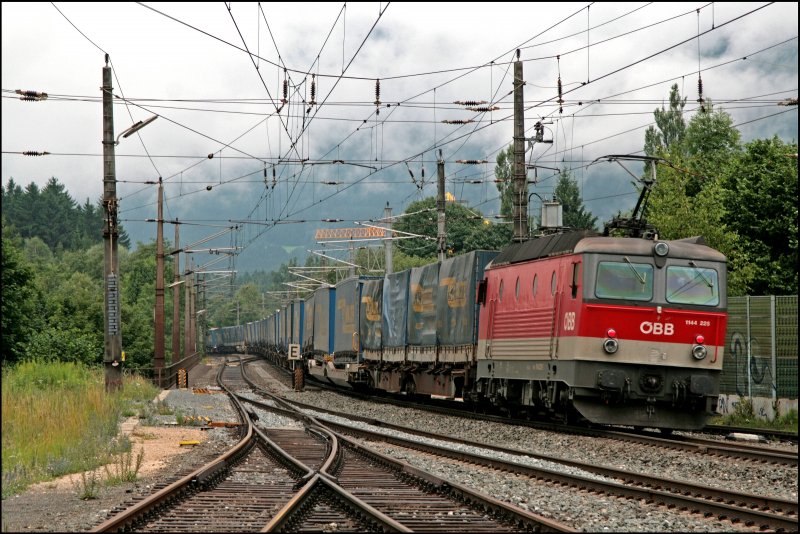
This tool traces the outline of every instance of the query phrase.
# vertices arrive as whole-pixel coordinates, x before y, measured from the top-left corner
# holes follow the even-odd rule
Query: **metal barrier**
[[[780,399],[798,399],[798,296],[750,296],[728,297],[728,325],[726,337],[726,350],[719,392],[743,397],[766,397],[776,401]]]
[[[160,388],[167,389],[177,384],[179,369],[185,369],[188,371],[200,362],[202,355],[199,351],[187,357],[161,369],[147,369],[152,374],[151,379],[154,384]]]

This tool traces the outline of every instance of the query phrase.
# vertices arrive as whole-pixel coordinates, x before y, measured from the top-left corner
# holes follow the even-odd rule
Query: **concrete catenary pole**
[[[190,354],[194,355],[197,351],[196,344],[196,324],[197,320],[196,313],[196,291],[195,286],[197,278],[196,273],[192,273],[192,289],[190,293],[191,302],[190,311],[191,321],[190,319],[191,329],[191,337]],[[194,272],[194,260],[192,263],[192,269]]]
[[[180,278],[179,245],[179,224],[176,218],[175,225],[175,247],[173,273],[173,313],[172,336],[172,364],[180,359],[180,291],[179,282]]]
[[[393,235],[391,230],[392,228],[392,210],[388,201],[384,210],[384,218],[386,229],[384,245],[385,249],[385,274],[393,274]]]
[[[513,148],[514,154],[513,181],[513,242],[522,242],[528,239],[527,205],[528,201],[527,186],[527,175],[525,165],[524,110],[524,100],[523,87],[525,83],[523,76],[523,64],[519,59],[521,51],[517,50],[517,59],[514,63],[514,80],[513,84],[514,106],[514,127]]]
[[[158,381],[158,385],[161,386],[162,374],[164,366],[165,356],[165,319],[164,286],[164,260],[163,237],[163,187],[162,178],[159,176],[158,189],[158,205],[156,261],[155,304],[154,323],[154,367],[155,375]]]
[[[106,391],[114,391],[120,388],[122,383],[121,355],[122,349],[118,254],[118,228],[117,223],[118,201],[116,195],[115,154],[115,141],[114,137],[112,72],[109,63],[109,57],[106,53],[105,58],[106,65],[102,72],[103,84],[102,88],[103,106],[103,153],[104,175],[103,179],[104,231],[104,294],[105,298],[104,329],[104,349],[105,385]]]
[[[190,308],[191,298],[190,296],[191,290],[190,268],[189,263],[188,254],[184,253],[185,264],[186,268],[184,282],[184,332],[184,358],[188,358],[190,354],[191,338],[191,312]]]
[[[440,150],[437,165],[437,176],[438,180],[437,195],[437,203],[438,221],[437,242],[438,260],[443,261],[446,257],[446,244],[445,221],[445,208],[446,204],[445,195],[445,176],[444,161]]]

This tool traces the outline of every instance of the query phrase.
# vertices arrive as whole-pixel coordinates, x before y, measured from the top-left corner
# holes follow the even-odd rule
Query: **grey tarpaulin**
[[[302,335],[304,312],[304,301],[298,299],[293,301],[292,306],[293,311],[292,326],[291,343],[300,345],[303,342]]]
[[[407,322],[410,270],[407,270],[386,275],[384,281],[382,310],[382,342],[384,347],[405,347],[407,338]]]
[[[287,349],[289,340],[290,325],[289,310],[288,305],[282,305],[279,313],[280,323],[280,342],[279,344],[282,349]]]
[[[364,280],[361,292],[360,325],[361,342],[363,349],[374,350],[380,350],[382,346],[382,301],[384,281],[382,277],[381,279],[369,280]]]
[[[314,294],[313,294],[305,300],[304,311],[303,345],[302,348],[303,351],[309,350],[313,350],[314,334]]]
[[[497,255],[498,251],[473,251],[466,254],[446,259],[441,262],[439,270],[439,288],[436,304],[437,332],[439,345],[458,346],[477,343],[479,311],[475,296],[477,283],[483,278],[485,266]]]
[[[409,288],[408,313],[408,345],[419,346],[433,346],[437,345],[436,324],[436,303],[439,277],[439,262],[411,269]]]
[[[274,345],[276,341],[275,330],[275,320],[276,316],[274,314],[267,317],[266,332],[267,342],[268,346]]]

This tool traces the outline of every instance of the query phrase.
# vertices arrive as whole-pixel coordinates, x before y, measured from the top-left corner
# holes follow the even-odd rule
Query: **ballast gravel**
[[[674,479],[747,493],[756,493],[797,501],[798,472],[796,467],[759,464],[754,462],[692,454],[601,438],[590,438],[455,417],[434,415],[411,407],[399,407],[356,400],[342,395],[309,387],[303,392],[293,392],[286,377],[261,362],[250,364],[250,377],[267,389],[291,399],[346,415],[351,414],[459,438],[616,468],[668,476]],[[533,482],[527,477],[497,471],[378,442],[365,442],[368,446],[426,471],[541,515],[561,521],[580,531],[593,532],[712,532],[755,531],[759,529],[712,518],[706,519],[644,502],[588,493],[540,482]],[[111,508],[134,496],[151,493],[153,484],[190,467],[198,467],[238,440],[230,429],[211,429],[204,447],[183,456],[157,476],[126,487],[106,488],[98,501],[79,501],[73,493],[33,492],[3,500],[3,531],[85,531],[99,523]],[[237,421],[236,411],[225,395],[213,393],[216,385],[212,379],[207,379],[210,394],[197,394],[190,391],[171,390],[164,393],[167,405],[184,416],[207,417],[213,421]],[[265,428],[299,424],[251,405]],[[171,414],[153,422],[174,424],[177,415]],[[777,444],[778,448],[797,454],[797,445]],[[541,464],[548,468],[559,468],[557,462]],[[499,452],[485,451],[486,456],[499,457]],[[316,415],[319,419],[330,416]]]
[[[409,407],[400,407],[357,400],[335,393],[310,387],[303,392],[296,392],[287,387],[279,392],[284,397],[338,413],[349,414],[458,438],[567,459],[660,476],[706,486],[797,501],[798,471],[796,467],[765,464],[728,458],[717,458],[697,453],[688,453],[610,439],[578,436],[465,418],[436,415]],[[533,481],[528,478],[431,456],[427,454],[382,443],[368,442],[369,446],[443,478],[469,486],[500,500],[509,502],[535,513],[564,522],[579,530],[591,532],[686,531],[721,532],[759,530],[757,526],[750,527],[712,518],[704,518],[637,500],[595,494]],[[774,447],[797,453],[797,445],[781,444]],[[373,426],[373,430],[396,435],[400,433]],[[485,449],[482,454],[496,458],[501,454]],[[547,463],[564,472],[573,468]],[[319,413],[312,414],[319,419],[336,417]],[[539,461],[528,458],[524,463]],[[364,424],[351,422],[352,427]],[[420,442],[426,438],[414,437]],[[587,473],[590,478],[598,475]]]

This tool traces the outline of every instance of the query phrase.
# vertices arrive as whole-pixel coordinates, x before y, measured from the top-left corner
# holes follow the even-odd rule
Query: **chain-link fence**
[[[728,325],[726,337],[726,349],[720,386],[720,393],[738,395],[742,397],[756,397],[798,399],[798,296],[752,296],[728,297]]]

